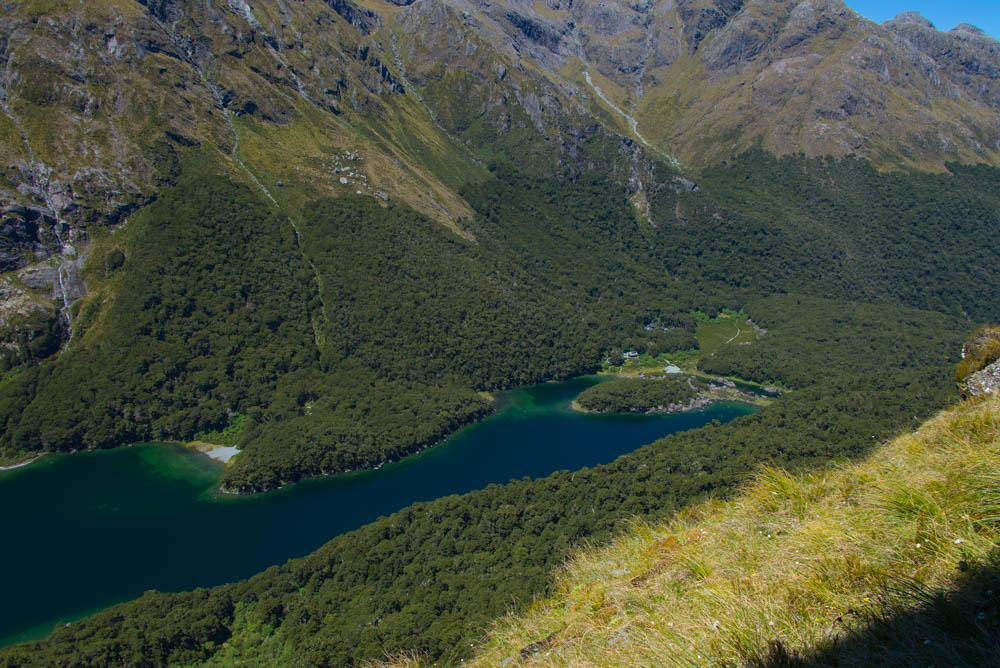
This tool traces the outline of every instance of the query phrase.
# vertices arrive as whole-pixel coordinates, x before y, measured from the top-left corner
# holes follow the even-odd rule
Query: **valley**
[[[968,23],[943,32],[913,12],[876,25],[839,0],[705,0],[486,2],[475,0],[36,0],[6,4],[0,18],[0,494],[11,538],[0,563],[13,597],[2,612],[0,665],[362,665],[404,655],[418,662],[457,666],[473,657],[498,617],[525,613],[557,592],[560,568],[582,548],[611,544],[631,528],[736,498],[762,467],[805,475],[819,467],[849,467],[992,380],[955,376],[968,334],[1000,316],[1000,135],[1000,43]],[[958,367],[991,369],[992,347]],[[224,466],[178,442],[226,455]]]

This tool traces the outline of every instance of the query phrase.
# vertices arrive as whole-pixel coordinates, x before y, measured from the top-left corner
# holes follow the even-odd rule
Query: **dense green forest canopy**
[[[220,178],[191,178],[151,207],[134,224],[126,251],[128,259],[116,273],[113,297],[106,303],[87,303],[78,319],[76,337],[65,353],[25,369],[3,388],[0,403],[4,450],[65,450],[116,445],[126,442],[175,437],[226,421],[228,409],[247,410],[268,403],[276,381],[291,368],[314,368],[318,363],[311,322],[315,282],[296,247],[291,228],[243,188]],[[302,293],[304,299],[288,300],[288,292]]]
[[[1000,194],[997,189],[998,169],[949,164],[950,174],[882,173],[860,158],[809,158],[794,155],[780,158],[760,151],[751,151],[702,173],[698,192],[679,194],[668,188],[659,190],[652,202],[653,217],[665,224],[659,225],[663,263],[671,273],[692,281],[718,281],[753,294],[790,291],[822,297],[904,305],[948,313],[977,322],[990,320],[1000,307],[997,291],[981,289],[994,276],[999,258],[995,244],[983,242],[1000,233]]]
[[[686,404],[699,395],[704,388],[703,384],[695,385],[695,381],[687,376],[669,376],[661,378],[618,378],[594,385],[580,394],[575,403],[580,409],[591,412],[608,413],[644,412],[657,411],[666,412],[672,404]]]
[[[151,594],[56,631],[47,641],[2,650],[0,663],[263,663],[344,664],[404,648],[456,660],[492,618],[545,592],[552,570],[583,537],[601,541],[626,518],[662,515],[708,495],[725,495],[762,461],[798,467],[859,454],[955,398],[951,369],[973,321],[1000,318],[1000,293],[982,288],[997,283],[1000,249],[984,241],[1000,233],[1000,170],[954,166],[942,175],[880,174],[858,159],[811,160],[752,152],[704,173],[698,191],[650,188],[651,222],[637,216],[622,185],[580,175],[568,180],[537,178],[497,164],[487,180],[465,186],[462,194],[477,213],[462,238],[407,208],[354,196],[315,201],[292,220],[275,213],[256,192],[188,162],[175,186],[131,220],[125,241],[97,261],[103,274],[93,295],[78,308],[74,338],[63,353],[41,349],[12,365],[0,390],[1,449],[5,458],[41,448],[63,450],[226,432],[243,450],[223,480],[234,491],[270,489],[304,477],[375,465],[425,447],[492,409],[479,392],[595,370],[604,356],[632,348],[653,354],[695,348],[696,309],[710,315],[739,306],[768,333],[749,345],[724,347],[699,362],[702,371],[793,388],[784,398],[749,418],[664,439],[603,467],[527,480],[413,506],[241,583],[185,594]]]
[[[861,160],[781,159],[755,151],[705,173],[701,189],[687,193],[662,186],[651,195],[653,224],[637,216],[622,186],[586,173],[560,180],[528,176],[498,162],[488,178],[461,191],[477,213],[463,238],[406,207],[353,196],[315,201],[291,220],[275,212],[253,191],[215,174],[213,166],[184,158],[176,184],[133,219],[124,242],[90,263],[101,267],[103,288],[79,307],[73,342],[59,356],[41,335],[36,352],[14,365],[0,391],[0,450],[6,459],[37,450],[61,451],[218,432],[239,416],[241,455],[225,474],[225,487],[241,491],[266,490],[306,477],[373,466],[428,446],[492,409],[479,392],[594,371],[604,356],[627,348],[655,354],[696,347],[694,310],[712,314],[759,296],[784,292],[913,306],[977,319],[1000,310],[998,293],[980,288],[994,281],[1000,250],[980,240],[1000,234],[1000,171],[954,166],[950,175],[882,175]],[[670,326],[645,329],[651,321]]]
[[[553,570],[581,538],[606,539],[626,518],[660,516],[708,495],[726,495],[762,462],[794,467],[828,463],[835,458],[857,456],[956,398],[951,374],[968,327],[946,315],[910,309],[794,296],[777,296],[748,303],[747,314],[770,328],[759,343],[770,347],[760,356],[755,346],[735,346],[705,364],[721,374],[753,371],[798,389],[757,413],[726,424],[671,436],[604,466],[513,483],[419,504],[335,539],[311,555],[268,570],[244,582],[185,594],[150,594],[55,631],[49,639],[0,651],[0,661],[13,666],[26,659],[46,663],[70,656],[84,664],[214,661],[222,665],[292,661],[305,665],[341,665],[400,649],[418,649],[430,656],[458,660],[492,619],[546,591]]]

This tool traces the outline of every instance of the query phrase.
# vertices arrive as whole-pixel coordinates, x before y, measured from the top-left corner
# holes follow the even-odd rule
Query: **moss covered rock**
[[[997,392],[1000,387],[1000,340],[1000,327],[993,326],[980,328],[972,335],[963,347],[963,358],[956,370],[956,378],[961,393],[964,398]]]

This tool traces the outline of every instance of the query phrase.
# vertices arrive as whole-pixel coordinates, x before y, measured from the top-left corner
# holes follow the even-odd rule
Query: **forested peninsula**
[[[582,392],[575,402],[575,406],[584,411],[602,413],[650,413],[657,412],[664,413],[691,410],[704,406],[711,402],[710,398],[703,396],[697,401],[706,386],[697,387],[688,377],[664,377],[666,378],[615,379],[596,385]]]

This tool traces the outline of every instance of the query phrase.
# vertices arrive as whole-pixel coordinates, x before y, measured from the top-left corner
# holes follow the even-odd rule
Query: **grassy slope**
[[[797,663],[855,665],[879,652],[887,665],[985,665],[997,659],[998,607],[992,588],[997,586],[996,543],[1000,536],[996,513],[1000,479],[1000,396],[968,401],[931,419],[915,432],[886,444],[864,461],[798,476],[765,467],[735,500],[710,502],[683,511],[662,524],[639,524],[609,547],[579,553],[562,573],[556,594],[521,616],[501,620],[472,665],[793,665]]]

